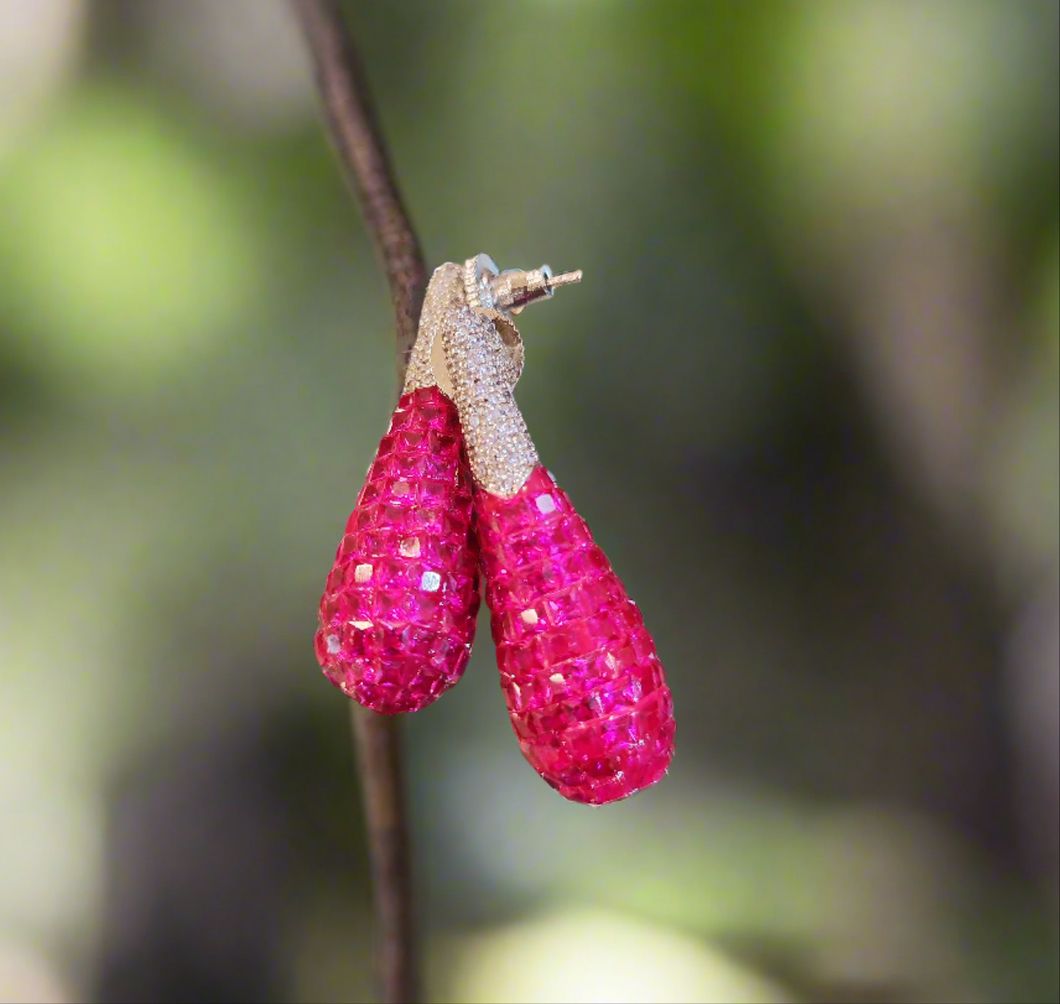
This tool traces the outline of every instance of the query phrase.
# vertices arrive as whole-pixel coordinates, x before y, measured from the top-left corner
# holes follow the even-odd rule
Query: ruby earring
[[[473,491],[478,541],[501,680],[512,725],[524,756],[543,778],[569,800],[598,805],[622,799],[662,779],[673,757],[675,728],[672,699],[655,646],[639,611],[568,497],[541,463],[512,393],[522,368],[523,346],[513,319],[527,304],[552,295],[555,288],[581,279],[581,272],[553,276],[547,265],[538,270],[501,272],[489,257],[480,255],[460,267],[450,264],[437,271],[430,287],[445,310],[436,318],[452,396],[463,429]]]
[[[450,262],[436,269],[429,286],[403,392],[348,522],[321,601],[314,648],[325,675],[348,695],[374,711],[393,714],[423,709],[460,680],[470,656],[479,606],[479,565],[484,573],[494,641],[509,717],[524,756],[546,781],[572,801],[601,805],[621,799],[662,779],[674,754],[673,702],[655,646],[638,609],[567,496],[541,463],[513,395],[525,353],[513,319],[529,304],[551,296],[556,288],[580,280],[581,272],[553,276],[550,269],[500,271],[489,257],[480,255],[461,266]]]
[[[455,405],[438,386],[432,357],[441,355],[436,338],[448,291],[433,283],[425,301],[422,319],[401,396],[348,521],[319,608],[319,628],[315,637],[315,654],[324,673],[344,693],[371,710],[386,714],[414,712],[432,703],[460,679],[470,658],[480,600],[477,540],[473,527],[472,500],[462,434]]]

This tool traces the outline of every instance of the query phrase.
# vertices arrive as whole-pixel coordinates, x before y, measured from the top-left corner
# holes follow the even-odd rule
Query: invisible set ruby
[[[472,501],[456,408],[435,386],[403,395],[351,514],[322,598],[315,645],[318,661],[331,682],[365,706],[384,714],[411,713],[428,706],[461,678],[470,656],[480,601],[477,543],[472,526]]]

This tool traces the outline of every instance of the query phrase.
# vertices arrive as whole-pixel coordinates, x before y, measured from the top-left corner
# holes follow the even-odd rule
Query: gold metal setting
[[[452,287],[461,280],[462,272],[461,267],[452,263],[445,263],[435,270],[429,283],[422,308],[417,336],[410,357],[402,393],[406,394],[415,390],[438,385],[447,396],[452,397],[452,387],[439,352],[435,351],[436,337],[446,311],[453,308],[452,299]],[[441,363],[436,372],[436,363]]]
[[[404,392],[436,385],[455,402],[459,414],[474,482],[488,492],[506,498],[515,496],[540,460],[514,398],[514,389],[523,368],[523,343],[512,318],[531,303],[551,297],[555,288],[581,280],[580,270],[555,276],[547,265],[531,271],[511,270],[502,273],[487,255],[479,255],[460,266],[449,262],[434,271],[424,302],[419,332],[410,360]]]

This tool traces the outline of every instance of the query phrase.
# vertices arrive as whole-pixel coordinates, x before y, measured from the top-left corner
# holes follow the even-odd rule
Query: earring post
[[[517,270],[507,270],[489,280],[489,292],[490,306],[516,315],[532,302],[551,297],[556,288],[580,282],[583,274],[581,270],[570,271],[555,276],[547,264],[529,271]]]
[[[576,270],[555,275],[549,280],[549,286],[553,289],[563,286],[578,283],[582,280],[583,276],[582,270]]]

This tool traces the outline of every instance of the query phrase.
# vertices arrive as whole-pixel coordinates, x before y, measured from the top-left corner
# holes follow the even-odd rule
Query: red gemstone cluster
[[[458,682],[467,665],[475,635],[482,573],[508,715],[524,756],[542,778],[571,801],[600,805],[623,799],[663,778],[674,753],[673,703],[662,666],[640,612],[568,498],[539,460],[511,393],[521,367],[521,342],[511,358],[513,325],[502,334],[492,320],[504,306],[550,296],[553,286],[580,279],[581,272],[554,277],[547,266],[529,273],[499,273],[491,260],[481,255],[461,267],[443,265],[432,280],[423,310],[427,335],[416,339],[407,385],[351,514],[320,604],[315,653],[326,676],[347,695],[373,711],[391,715],[421,710]],[[435,378],[432,351],[439,330],[454,398],[427,384]]]
[[[538,465],[517,495],[506,500],[477,489],[475,495],[481,553],[498,663],[511,721],[526,759],[547,782],[573,801],[599,805],[617,800],[655,783],[665,774],[673,753],[674,727],[671,695],[652,639],[638,610],[568,498],[543,466]]]
[[[433,702],[460,679],[469,660],[480,602],[477,543],[472,525],[472,500],[456,407],[434,386],[403,394],[349,520],[321,601],[315,647],[319,663],[330,680],[362,705],[385,714],[417,711]]]

